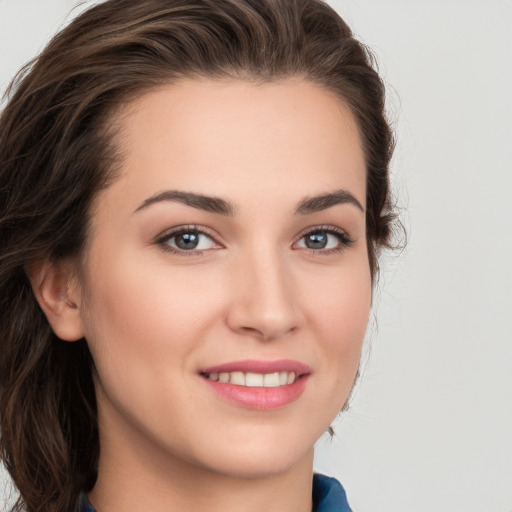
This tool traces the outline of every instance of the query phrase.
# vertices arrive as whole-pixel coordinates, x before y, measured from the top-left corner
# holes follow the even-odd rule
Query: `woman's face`
[[[258,86],[248,82],[186,81],[150,92],[125,108],[118,118],[121,130],[116,139],[123,156],[120,178],[98,195],[93,212],[89,244],[84,259],[78,304],[81,325],[95,362],[102,455],[114,456],[120,464],[168,464],[233,475],[260,476],[283,472],[311,456],[313,444],[329,425],[346,400],[356,375],[371,302],[371,283],[365,235],[365,163],[356,124],[348,108],[327,91],[302,80],[285,80]]]

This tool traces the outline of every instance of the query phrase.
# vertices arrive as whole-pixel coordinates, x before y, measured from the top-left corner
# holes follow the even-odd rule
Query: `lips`
[[[209,367],[199,371],[201,375],[210,388],[223,398],[236,405],[246,408],[262,410],[282,407],[298,399],[305,389],[306,383],[311,372],[308,366],[293,360],[266,361],[245,360]]]
[[[260,360],[243,360],[241,361],[231,362],[203,369],[200,373],[214,373],[233,372],[237,371],[244,372],[250,372],[264,374],[289,371],[301,375],[310,373],[310,368],[306,365],[297,361],[291,360],[262,361]]]

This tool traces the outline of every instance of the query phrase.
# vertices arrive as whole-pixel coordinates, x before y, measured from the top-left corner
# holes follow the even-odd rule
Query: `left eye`
[[[177,233],[172,233],[160,240],[161,244],[169,247],[169,248],[181,251],[191,251],[195,250],[198,251],[211,249],[217,246],[216,245],[212,238],[205,234],[198,231],[188,230],[190,231],[181,231]]]
[[[326,250],[339,248],[348,245],[349,242],[346,236],[340,233],[323,230],[318,230],[306,234],[298,241],[297,246],[303,248],[314,250]]]

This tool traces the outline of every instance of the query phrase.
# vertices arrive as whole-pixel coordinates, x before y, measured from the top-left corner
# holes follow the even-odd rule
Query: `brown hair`
[[[333,9],[320,0],[110,0],[89,8],[53,39],[39,57],[23,69],[10,86],[8,102],[0,118],[0,380],[1,456],[21,495],[16,507],[32,511],[68,512],[76,509],[79,493],[91,490],[96,478],[99,448],[95,396],[92,380],[93,363],[85,340],[65,344],[54,335],[32,292],[26,270],[32,262],[48,259],[55,261],[80,255],[86,240],[91,201],[115,176],[117,157],[108,123],[120,105],[156,86],[183,78],[203,77],[271,81],[286,77],[301,77],[334,91],[352,110],[362,136],[367,166],[367,242],[372,277],[377,269],[377,250],[388,243],[392,215],[388,187],[388,167],[392,151],[392,135],[384,114],[384,88],[366,48],[353,38],[351,31]]]

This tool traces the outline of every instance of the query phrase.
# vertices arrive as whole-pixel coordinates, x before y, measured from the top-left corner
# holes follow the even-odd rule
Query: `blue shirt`
[[[313,480],[313,512],[352,512],[347,500],[345,491],[341,484],[336,479],[319,474],[315,474]]]
[[[345,492],[342,486],[336,479],[315,473],[313,480],[313,512],[352,512],[347,501]],[[96,512],[88,500],[85,494],[80,497],[79,512]]]

